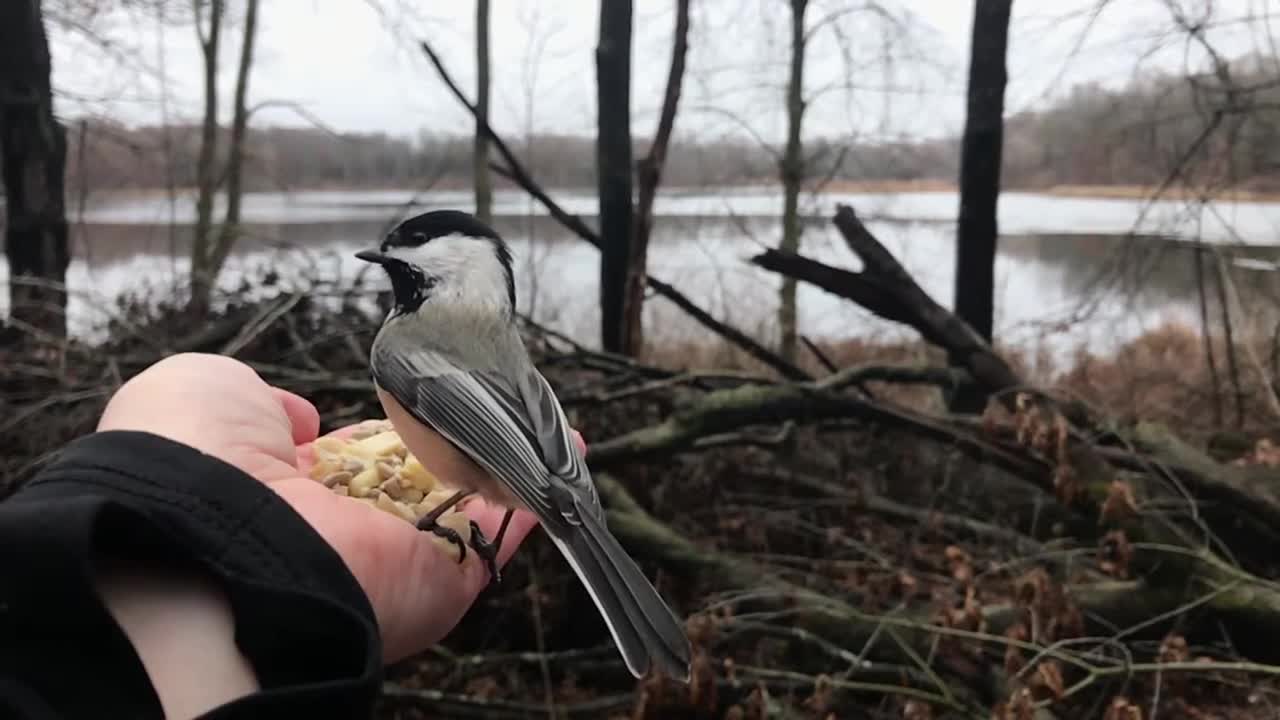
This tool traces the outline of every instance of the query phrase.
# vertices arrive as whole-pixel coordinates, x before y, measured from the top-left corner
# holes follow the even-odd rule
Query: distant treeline
[[[1208,185],[1227,185],[1259,192],[1280,191],[1280,59],[1248,58],[1230,64],[1227,82],[1214,75],[1194,77],[1163,75],[1148,77],[1120,91],[1108,91],[1095,85],[1075,86],[1067,97],[1045,112],[1023,113],[1006,119],[1003,167],[1008,184],[1033,188],[1064,184],[1091,185],[1159,185],[1177,171],[1176,181]]]
[[[411,140],[379,132],[335,134],[311,127],[259,127],[248,130],[245,186],[248,190],[396,187],[461,187],[470,185],[472,141],[470,136],[422,133]],[[195,161],[199,144],[198,125],[129,128],[100,122],[72,121],[69,127],[68,187],[72,193],[79,187],[145,189],[192,186],[195,182]],[[844,150],[840,168],[831,167],[841,158],[842,145],[831,141],[812,140],[809,148],[815,176],[903,179],[946,176],[958,158],[952,143],[853,146]],[[664,171],[663,185],[688,187],[728,183],[772,182],[777,176],[777,162],[772,150],[757,144],[732,140],[691,142],[674,139]],[[590,136],[536,135],[527,142],[524,138],[506,138],[521,159],[545,185],[557,187],[595,187],[595,141]],[[644,141],[637,141],[636,158],[648,148]]]
[[[1184,175],[1232,179],[1236,185],[1259,191],[1280,190],[1280,84],[1273,75],[1246,69],[1233,75],[1243,101],[1224,114],[1213,133],[1201,138],[1215,108],[1223,105],[1224,93],[1208,87],[1213,81],[1174,76],[1147,77],[1118,92],[1082,85],[1047,110],[1021,113],[1007,118],[1003,158],[1005,187],[1029,189],[1065,185],[1157,185],[1181,162]],[[470,183],[471,137],[425,133],[411,139],[380,133],[333,133],[313,127],[259,127],[249,130],[246,187],[251,190],[318,188],[465,187]],[[128,128],[99,121],[69,121],[68,189],[148,189],[193,186],[198,126]],[[959,139],[873,144],[814,138],[805,140],[812,181],[952,181],[958,172]],[[663,184],[684,187],[734,183],[769,183],[777,180],[776,150],[749,140],[677,140],[668,158]],[[506,138],[546,186],[593,187],[595,182],[594,138],[580,136],[541,135],[531,138]],[[646,140],[637,140],[637,156],[646,149]]]

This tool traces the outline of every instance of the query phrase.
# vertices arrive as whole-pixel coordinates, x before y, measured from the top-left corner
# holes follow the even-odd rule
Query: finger
[[[300,396],[286,390],[276,387],[271,387],[273,392],[288,418],[291,428],[292,439],[295,445],[311,442],[318,436],[320,423],[318,410],[311,402]]]
[[[575,430],[571,430],[571,434],[576,447],[578,448],[580,454],[586,455],[587,444],[579,431]]]

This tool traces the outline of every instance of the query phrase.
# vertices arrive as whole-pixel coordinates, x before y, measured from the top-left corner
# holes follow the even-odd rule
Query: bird
[[[392,303],[376,333],[369,355],[370,372],[380,405],[410,452],[455,492],[419,520],[417,526],[458,544],[460,563],[467,552],[458,533],[435,523],[442,513],[473,493],[505,509],[500,528],[490,543],[472,522],[470,544],[489,570],[491,582],[500,581],[494,560],[515,509],[531,512],[590,595],[630,673],[640,679],[653,670],[689,683],[691,646],[682,623],[610,531],[600,497],[582,454],[575,447],[566,415],[552,387],[534,365],[519,331],[511,247],[489,224],[462,210],[438,209],[406,218],[384,236],[377,248],[356,252],[357,259],[381,266],[392,286]]]

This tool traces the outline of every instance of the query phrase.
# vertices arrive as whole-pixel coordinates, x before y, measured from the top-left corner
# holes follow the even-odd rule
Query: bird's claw
[[[425,516],[416,523],[419,530],[429,532],[445,539],[458,547],[459,553],[458,563],[461,564],[465,558],[467,546],[459,533],[451,528],[439,524],[429,516]],[[473,538],[476,530],[472,522]]]
[[[495,585],[501,583],[501,576],[496,562],[498,545],[487,540],[479,527],[475,522],[470,522],[471,537],[470,544],[472,548],[485,564],[490,576],[490,584]]]

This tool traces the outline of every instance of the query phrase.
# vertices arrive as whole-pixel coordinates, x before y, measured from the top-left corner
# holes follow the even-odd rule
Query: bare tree
[[[790,70],[786,90],[787,124],[787,139],[785,149],[779,161],[779,171],[783,189],[782,237],[779,250],[794,253],[799,252],[802,229],[799,216],[798,205],[805,173],[805,165],[801,135],[803,116],[806,103],[803,94],[803,76],[807,35],[805,27],[805,15],[809,0],[791,0],[791,43]],[[781,356],[794,363],[797,353],[797,307],[796,302],[797,284],[794,278],[784,277],[782,282],[778,318]]]
[[[954,305],[956,314],[986,340],[991,341],[993,330],[994,267],[997,245],[997,212],[1003,139],[1004,92],[1007,81],[1006,56],[1008,30],[1012,0],[976,0],[972,26],[966,121],[962,139]],[[963,389],[952,398],[952,410],[972,412],[980,411],[986,396]]]
[[[207,277],[204,259],[207,255],[212,226],[213,203],[217,188],[217,173],[215,164],[218,124],[218,89],[217,84],[219,48],[225,7],[223,0],[193,0],[194,24],[203,60],[204,110],[196,168],[196,222],[194,233],[190,273],[191,297],[193,308],[208,297],[208,288],[212,288],[213,280]],[[207,6],[207,30],[203,23]]]
[[[217,128],[216,88],[217,72],[217,26],[221,21],[223,11],[222,0],[211,0],[211,29],[207,35],[201,30],[197,16],[197,31],[200,35],[205,65],[206,106],[198,171],[199,181],[196,234],[191,261],[191,309],[199,313],[207,309],[213,286],[240,233],[240,214],[243,189],[243,167],[249,110],[247,106],[247,92],[256,34],[258,0],[247,0],[242,42],[233,101],[233,116],[225,172],[227,198],[225,216],[216,238],[211,237],[212,200],[220,183],[215,175],[213,146],[216,142]]]
[[[475,204],[476,217],[485,222],[490,222],[492,213],[492,183],[489,171],[489,144],[487,135],[482,131],[483,123],[487,122],[489,110],[490,82],[489,38],[489,0],[477,0],[476,11],[477,90],[476,103],[477,118],[474,139],[473,167]]]
[[[600,232],[602,239],[600,277],[601,339],[603,350],[622,353],[625,347],[623,318],[632,226],[632,143],[630,125],[630,105],[632,22],[632,0],[601,0],[599,35],[596,52],[597,82],[597,175],[600,215]]]
[[[240,213],[243,184],[242,180],[248,115],[249,111],[246,106],[248,80],[253,58],[253,51],[256,33],[256,19],[259,0],[247,0],[246,16],[233,105],[233,117],[226,173],[227,183],[227,195],[226,212],[209,267],[212,276],[217,276],[238,236],[240,229]]]
[[[6,205],[5,251],[10,269],[10,319],[55,336],[66,336],[64,276],[70,260],[64,194],[66,145],[65,128],[54,118],[51,88],[51,59],[39,0],[7,0],[0,4],[0,162],[2,166]]]
[[[677,0],[672,56],[663,102],[656,132],[648,153],[641,160],[638,167],[639,192],[627,265],[627,274],[623,316],[623,351],[632,356],[638,356],[643,348],[643,310],[648,247],[653,225],[653,205],[661,179],[681,91],[688,44],[689,18],[689,0]]]

